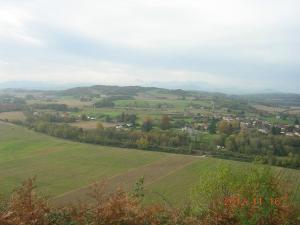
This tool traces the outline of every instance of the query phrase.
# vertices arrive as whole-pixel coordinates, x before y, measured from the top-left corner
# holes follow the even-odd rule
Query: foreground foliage
[[[142,225],[158,225],[162,224],[167,225],[216,225],[220,224],[227,225],[280,225],[284,224],[297,225],[300,221],[300,212],[288,196],[283,203],[283,200],[277,203],[276,199],[283,194],[281,178],[265,168],[251,167],[243,172],[239,173],[233,173],[230,167],[221,166],[220,169],[210,174],[212,179],[201,182],[195,188],[193,192],[193,201],[185,208],[178,209],[163,205],[144,205],[142,200],[144,195],[143,178],[138,181],[133,193],[129,193],[119,190],[109,193],[104,192],[105,186],[103,183],[95,184],[91,192],[94,202],[87,204],[72,205],[59,208],[51,206],[47,200],[38,196],[35,190],[35,179],[30,179],[14,192],[8,202],[2,202],[0,210],[0,224],[3,225]],[[243,201],[236,201],[233,199],[254,199],[261,195],[265,199],[274,199],[274,201],[265,201],[261,205],[257,200],[256,204]]]

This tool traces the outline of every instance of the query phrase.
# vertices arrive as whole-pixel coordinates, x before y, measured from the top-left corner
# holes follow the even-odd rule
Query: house
[[[131,123],[128,123],[124,124],[119,124],[114,127],[117,129],[124,129],[133,127],[133,124]]]
[[[247,122],[241,122],[240,125],[241,129],[245,129],[249,128],[249,123]]]
[[[195,123],[194,126],[195,129],[200,130],[208,130],[208,123]]]
[[[121,125],[116,125],[115,128],[118,129],[122,129],[124,127]]]
[[[234,120],[232,117],[228,116],[229,117],[226,116],[225,115],[222,119],[229,122],[230,121]]]
[[[268,131],[265,129],[258,129],[259,132],[264,134],[268,134]]]
[[[68,118],[69,117],[69,113],[68,112],[64,112],[64,113],[60,115],[60,116],[64,118]]]
[[[217,150],[221,150],[226,148],[223,146],[217,145]]]
[[[182,130],[181,128],[182,132],[185,132],[191,135],[192,134],[193,134],[197,131],[193,129],[193,128],[185,126],[184,128],[183,126]]]
[[[299,132],[295,132],[294,135],[298,137],[300,137],[300,133]]]

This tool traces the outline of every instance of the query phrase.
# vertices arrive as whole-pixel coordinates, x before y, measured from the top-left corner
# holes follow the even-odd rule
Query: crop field
[[[85,129],[87,130],[92,129],[96,129],[99,122],[95,121],[78,121],[80,122],[76,122],[69,124],[72,126],[73,126]],[[113,127],[117,125],[113,123],[111,123],[101,122],[101,123],[103,126],[104,127]]]
[[[289,114],[296,115],[300,115],[300,107],[292,107],[288,112]]]
[[[19,184],[25,179],[37,175],[38,183],[42,191],[51,196],[64,193],[65,191],[85,185],[98,180],[106,176],[111,176],[118,173],[150,163],[168,156],[167,154],[105,147],[90,145],[80,144],[50,137],[40,134],[18,127],[1,123],[0,128],[0,173],[1,193],[5,195]]]
[[[18,120],[25,120],[25,116],[24,116],[23,112],[17,111],[15,112],[6,112],[0,113],[0,119],[3,120],[13,121]]]
[[[230,165],[233,170],[241,171],[246,166],[250,164],[248,163],[228,160],[217,159],[213,158],[205,158],[207,159],[200,160],[188,165],[181,169],[171,174],[148,186],[146,197],[145,201],[153,203],[164,200],[171,205],[181,205],[186,203],[191,197],[191,190],[195,185],[200,183],[204,179],[208,179],[204,175],[208,173],[217,169],[221,165]],[[274,167],[274,169],[279,175],[280,173],[284,183],[290,184],[294,182],[290,187],[293,191],[295,201],[300,207],[300,171],[290,169]]]
[[[138,117],[138,122],[140,122],[141,123],[144,119],[145,118],[149,116],[153,119],[157,119],[158,120],[160,119],[162,114],[169,114],[174,113],[174,110],[163,110],[148,108],[150,109],[144,108],[99,108],[94,110],[93,108],[84,108],[86,109],[82,112],[87,114],[90,116],[98,118],[99,116],[104,115],[108,115],[112,117],[116,117],[124,112],[130,114],[136,114]],[[80,113],[76,113],[73,115],[77,115]]]
[[[87,201],[90,197],[86,196],[90,189],[90,185],[97,181],[103,180],[107,180],[107,190],[113,190],[119,187],[130,191],[136,182],[140,177],[144,177],[145,181],[146,202],[158,201],[168,201],[174,204],[181,204],[189,200],[190,194],[190,189],[197,183],[201,181],[201,176],[206,173],[217,168],[220,163],[233,165],[235,169],[241,169],[246,163],[222,160],[218,159],[203,157],[179,155],[156,152],[100,146],[73,142],[51,137],[31,131],[21,127],[1,122],[0,125],[0,191],[1,195],[6,196],[18,185],[27,178],[35,176],[37,177],[38,190],[45,195],[50,197],[56,205],[57,204],[77,200]],[[300,185],[300,172],[296,170],[280,169],[285,171],[286,175],[295,181],[295,185]],[[298,200],[300,198],[298,190]]]
[[[260,110],[272,113],[280,113],[288,109],[285,108],[279,107],[274,107],[262,105],[253,105],[253,107],[259,110]]]
[[[300,115],[300,108],[298,107],[273,107],[261,105],[253,105],[253,107],[259,110],[264,111],[271,113],[280,113],[278,114],[283,113],[293,115]]]
[[[83,102],[77,99],[71,98],[60,98],[50,101],[51,102],[44,100],[29,100],[26,102],[30,105],[35,104],[50,104],[48,103],[57,104],[64,104],[70,107],[76,107],[81,108],[85,107],[92,106],[93,103],[91,102]]]

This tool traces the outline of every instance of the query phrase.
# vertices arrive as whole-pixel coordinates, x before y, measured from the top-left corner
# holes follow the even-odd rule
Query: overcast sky
[[[259,90],[269,89],[292,92],[300,92],[300,0],[150,0],[4,0],[0,0],[0,81],[23,80],[132,85],[146,85],[160,82],[165,83],[177,83],[206,84],[219,87]]]

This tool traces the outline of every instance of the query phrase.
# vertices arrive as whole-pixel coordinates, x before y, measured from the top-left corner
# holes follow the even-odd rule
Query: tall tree
[[[231,134],[233,129],[232,130],[232,126],[230,122],[223,120],[220,123],[219,121],[218,128],[219,133],[228,134],[228,135]]]
[[[217,129],[217,120],[213,118],[210,122],[208,128],[209,133],[211,134],[215,134]]]
[[[153,121],[150,117],[146,117],[142,125],[141,129],[144,131],[149,132],[151,129],[152,131],[153,125]]]
[[[171,127],[170,118],[168,115],[164,115],[161,117],[160,124],[160,128],[164,130],[169,129]]]

